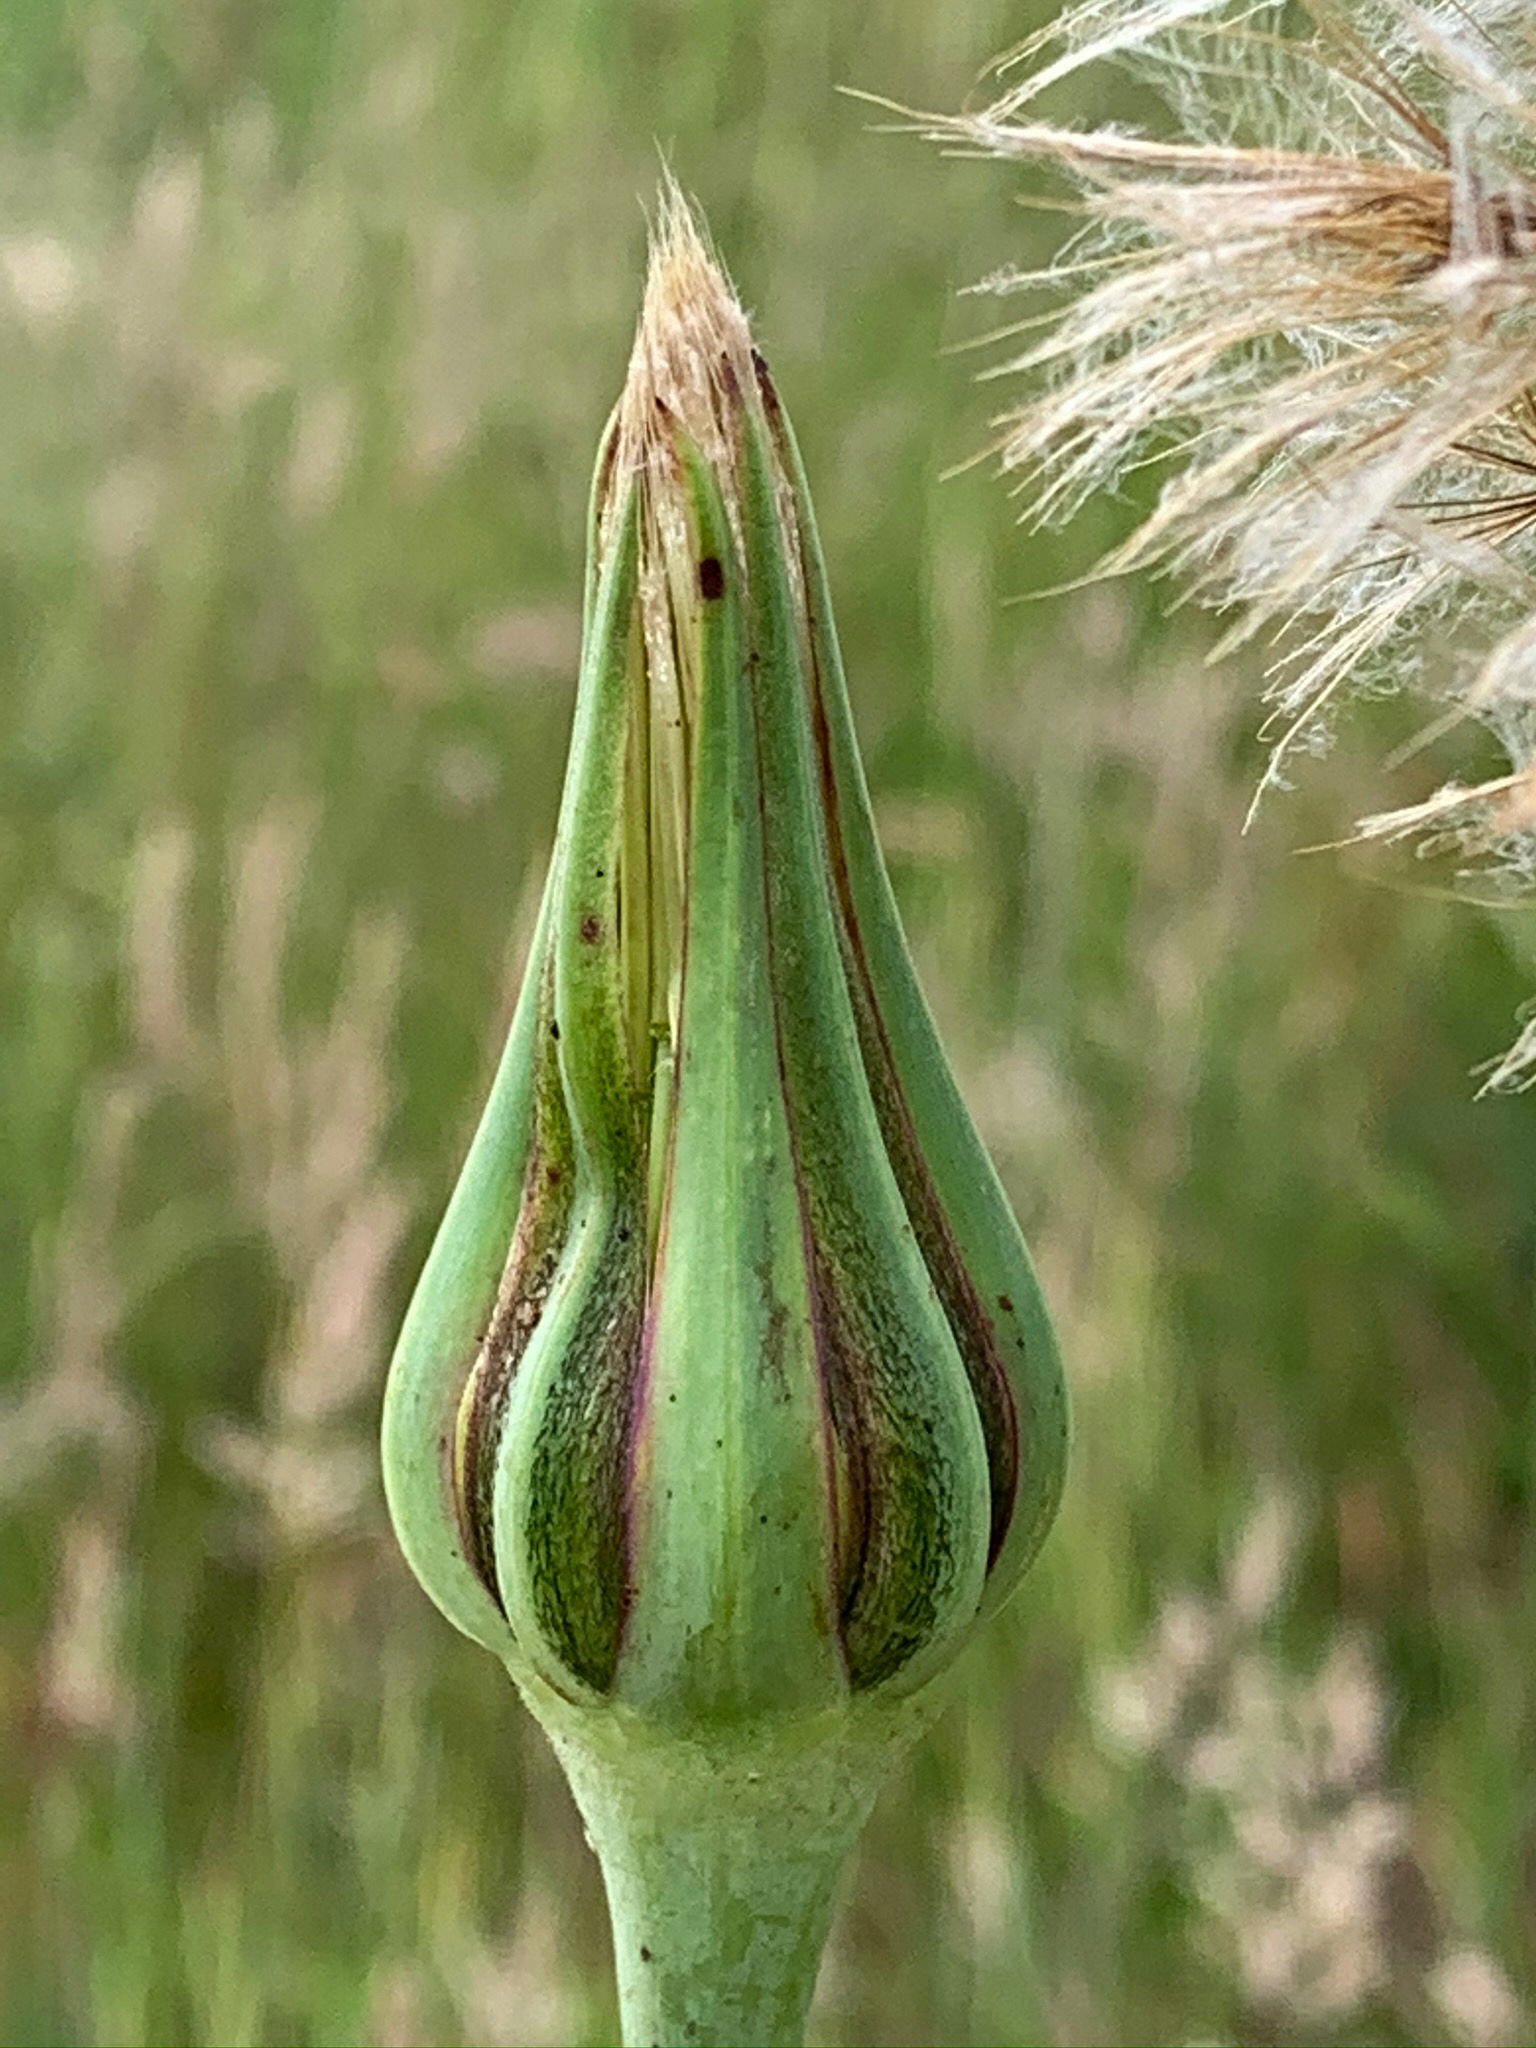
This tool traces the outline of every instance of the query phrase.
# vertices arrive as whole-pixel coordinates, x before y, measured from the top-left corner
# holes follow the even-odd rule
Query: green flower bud
[[[407,1559],[450,1620],[502,1656],[532,1693],[660,1730],[720,1731],[910,1695],[950,1662],[976,1621],[1006,1597],[1044,1536],[1060,1493],[1067,1427],[1058,1356],[1025,1247],[949,1071],[911,966],[872,825],[805,478],[788,422],[743,315],[679,201],[665,211],[627,386],[603,445],[593,493],[584,646],[564,803],[525,987],[486,1112],[409,1313],[391,1375],[383,1430],[388,1499]]]

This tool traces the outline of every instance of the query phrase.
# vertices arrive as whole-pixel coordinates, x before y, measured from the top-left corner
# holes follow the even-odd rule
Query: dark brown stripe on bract
[[[989,1567],[996,1560],[1010,1527],[1017,1498],[1020,1458],[1017,1408],[992,1319],[973,1282],[930,1173],[900,1080],[876,993],[854,901],[842,824],[842,813],[817,650],[819,620],[814,615],[815,580],[804,560],[804,535],[796,535],[802,552],[802,588],[808,623],[807,648],[812,733],[817,756],[839,935],[864,1067],[888,1156],[922,1255],[940,1299],[972,1388],[987,1452],[990,1499]],[[786,473],[792,468],[782,407],[764,358],[753,352],[759,388]]]
[[[925,1361],[915,1355],[880,1287],[865,1288],[838,1264],[824,1223],[810,1226],[815,1247],[812,1272],[818,1346],[835,1440],[840,1624],[851,1685],[866,1690],[894,1676],[931,1641],[955,1580],[957,1513],[952,1474],[936,1443],[934,1421],[924,1410]]]
[[[848,980],[867,1078],[890,1162],[921,1252],[945,1312],[976,1401],[987,1454],[990,1493],[989,1568],[999,1554],[1012,1520],[1019,1478],[1019,1434],[1016,1404],[998,1348],[995,1326],[982,1303],[932,1181],[897,1074],[884,1023],[877,1006],[850,899],[841,894],[846,875],[838,859],[840,928],[848,966]]]
[[[597,1280],[581,1309],[562,1364],[542,1404],[529,1468],[524,1539],[536,1621],[550,1647],[580,1682],[603,1694],[613,1685],[630,1597],[626,1516],[636,1385],[640,1365],[645,1303],[644,1210],[624,1208],[611,1228],[597,1263]]]
[[[545,970],[541,992],[532,1138],[518,1216],[492,1315],[467,1382],[456,1446],[453,1492],[467,1559],[497,1606],[505,1612],[496,1570],[493,1519],[496,1454],[508,1397],[519,1366],[542,1311],[568,1233],[573,1191],[573,1149],[552,1031],[553,966]]]

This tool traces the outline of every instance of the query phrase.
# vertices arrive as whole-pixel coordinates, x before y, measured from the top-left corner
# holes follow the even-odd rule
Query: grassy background
[[[1010,1618],[976,1656],[959,1707],[885,1797],[850,1881],[814,2017],[821,2042],[1521,2041],[1536,1956],[1536,1816],[1532,1796],[1535,1124],[1519,1098],[1474,1103],[1470,1069],[1506,1041],[1531,972],[1524,924],[1448,901],[1416,872],[1290,857],[1384,795],[1372,764],[1407,716],[1382,707],[1241,839],[1259,759],[1249,678],[1202,669],[1195,625],[1169,626],[1154,593],[1108,589],[1018,608],[1008,596],[1079,572],[1117,524],[1114,507],[1037,542],[983,472],[937,480],[982,440],[989,403],[945,347],[987,324],[956,287],[1040,246],[1007,173],[872,133],[839,82],[945,106],[1040,15],[1038,0],[711,0],[9,0],[0,15],[0,1075],[0,2038],[12,2043],[559,2043],[613,2038],[600,1889],[554,1766],[489,1659],[450,1633],[404,1573],[385,1530],[371,1446],[388,1343],[488,1078],[552,824],[571,696],[583,500],[594,442],[626,357],[658,140],[706,209],[757,320],[810,462],[880,814],[925,976],[1058,1308],[1077,1401],[1078,1452],[1064,1518]]]

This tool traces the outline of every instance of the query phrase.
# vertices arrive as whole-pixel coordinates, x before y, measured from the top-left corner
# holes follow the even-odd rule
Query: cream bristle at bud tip
[[[620,408],[620,464],[633,472],[652,467],[665,444],[661,424],[670,414],[712,463],[727,458],[730,439],[724,421],[753,377],[752,338],[747,318],[723,270],[707,244],[691,207],[678,186],[669,179],[662,189],[652,234],[645,293]]]

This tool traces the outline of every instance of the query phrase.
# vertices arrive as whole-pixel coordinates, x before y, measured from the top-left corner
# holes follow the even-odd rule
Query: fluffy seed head
[[[1029,337],[994,373],[1029,378],[1031,393],[999,419],[997,449],[1039,521],[1067,517],[1089,493],[1150,462],[1164,479],[1153,510],[1107,564],[1113,571],[1162,566],[1233,617],[1223,652],[1262,632],[1271,642],[1268,786],[1282,780],[1290,758],[1326,745],[1339,702],[1352,691],[1416,686],[1491,729],[1510,756],[1509,776],[1481,775],[1359,824],[1362,837],[1431,835],[1517,890],[1536,885],[1536,322],[1536,14],[1525,0],[1302,0],[1310,31],[1291,35],[1284,0],[1080,0],[1000,67],[1005,90],[984,112],[921,125],[947,143],[1056,168],[1076,187],[1082,227],[1046,271],[1002,273],[986,290],[1052,294],[1055,307],[1008,330]],[[1050,87],[1106,59],[1152,83],[1173,115],[1172,137],[1052,123],[1036,110]],[[1536,1037],[1531,1046],[1492,1077],[1500,1085],[1527,1078]]]

